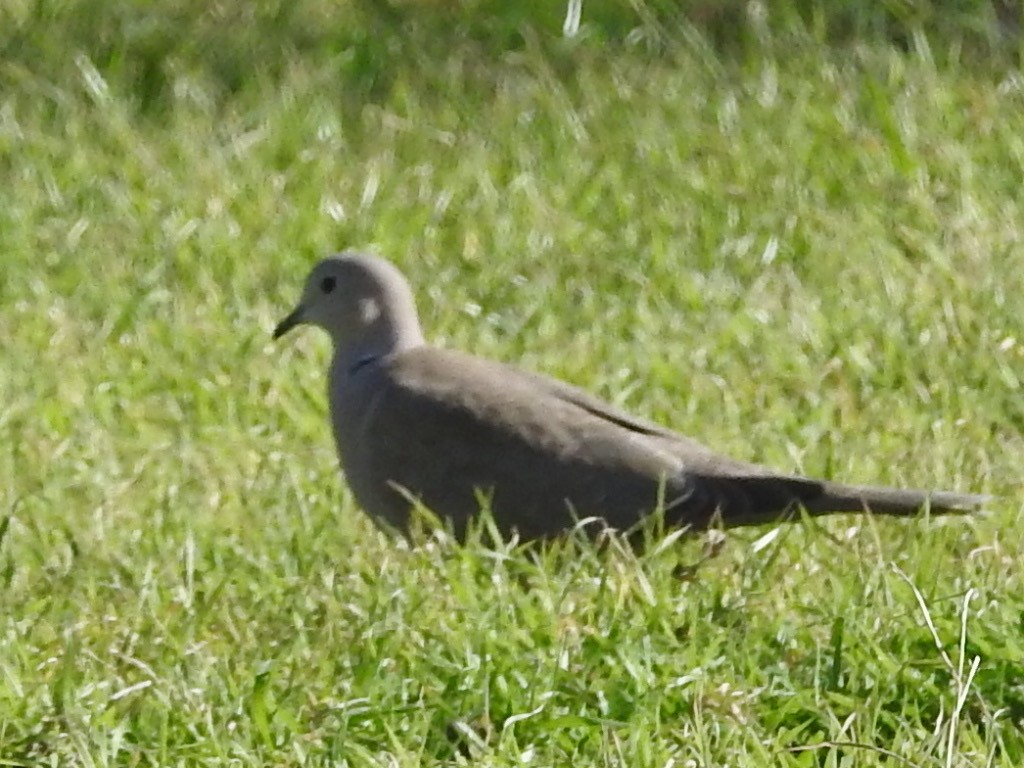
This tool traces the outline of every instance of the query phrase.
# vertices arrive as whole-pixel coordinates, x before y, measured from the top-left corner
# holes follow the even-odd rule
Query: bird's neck
[[[353,375],[392,355],[404,352],[422,346],[425,341],[418,323],[415,319],[403,325],[392,322],[382,322],[382,318],[363,330],[357,341],[345,341],[337,340],[334,366],[337,373],[346,376]]]

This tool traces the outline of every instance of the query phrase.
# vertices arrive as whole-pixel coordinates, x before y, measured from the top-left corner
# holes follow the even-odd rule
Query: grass
[[[907,48],[877,37],[831,42],[808,32],[751,26],[738,51],[710,44],[699,27],[644,27],[615,47],[593,30],[572,41],[516,21],[507,47],[493,50],[466,32],[440,39],[394,19],[367,17],[371,3],[336,11],[314,2],[285,19],[268,3],[253,28],[169,2],[104,14],[88,0],[11,4],[0,39],[0,474],[0,765],[255,765],[1018,766],[1024,759],[1024,660],[1021,505],[1024,278],[1020,181],[1024,163],[1024,80],[1010,57],[962,63],[956,39],[916,34]],[[416,549],[378,533],[356,508],[338,474],[324,408],[326,341],[310,331],[274,345],[268,331],[292,304],[315,257],[345,246],[370,247],[397,260],[413,281],[433,339],[560,376],[739,457],[840,479],[997,493],[984,517],[902,522],[845,518],[733,533],[713,558],[703,540],[666,541],[642,557],[572,539],[534,555],[484,541],[460,548],[432,539]]]

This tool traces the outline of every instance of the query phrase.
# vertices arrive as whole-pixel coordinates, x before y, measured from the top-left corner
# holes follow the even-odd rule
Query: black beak
[[[303,322],[303,307],[300,305],[280,322],[275,328],[273,332],[273,339],[278,339],[290,330]]]

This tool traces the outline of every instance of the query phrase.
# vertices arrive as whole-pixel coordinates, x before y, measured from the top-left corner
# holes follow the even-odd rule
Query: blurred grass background
[[[1020,519],[1024,128],[1019,4],[1001,2],[582,3],[578,30],[565,34],[565,5],[522,2],[195,3],[7,0],[0,8],[0,759],[11,765],[309,764],[314,765],[1019,765],[1024,751],[1024,654]],[[678,542],[640,558],[571,541],[537,558],[499,547],[407,546],[378,534],[354,506],[337,472],[323,398],[326,341],[311,332],[274,346],[268,331],[297,298],[306,270],[320,254],[351,245],[392,256],[412,278],[433,339],[560,376],[739,457],[835,478],[994,492],[1000,498],[978,520],[912,521],[835,520],[733,534],[718,557],[702,561],[702,540]]]

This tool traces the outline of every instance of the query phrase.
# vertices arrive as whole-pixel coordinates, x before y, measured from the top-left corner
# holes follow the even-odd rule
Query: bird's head
[[[276,326],[273,335],[276,340],[299,324],[311,324],[324,329],[332,337],[337,354],[344,360],[355,361],[363,358],[380,357],[421,345],[423,340],[412,292],[402,273],[387,260],[366,254],[346,252],[323,259],[309,273],[301,299],[295,309]]]

